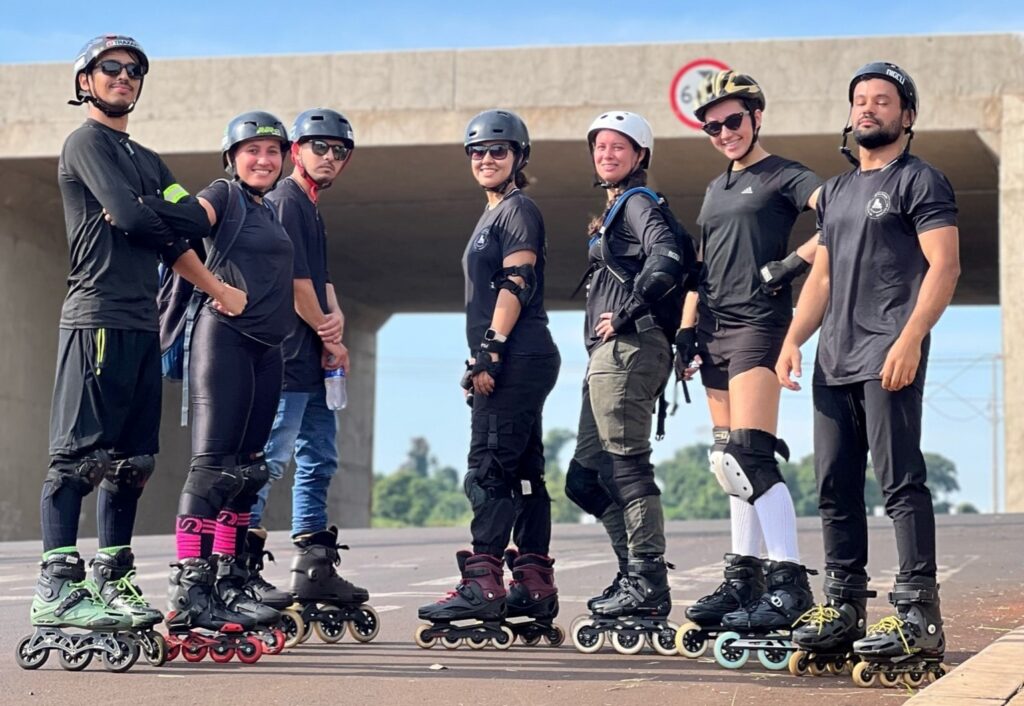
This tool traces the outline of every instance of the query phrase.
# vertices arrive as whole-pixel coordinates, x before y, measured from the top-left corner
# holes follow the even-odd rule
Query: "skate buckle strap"
[[[882,634],[894,632],[898,634],[903,645],[906,654],[911,654],[915,651],[910,648],[903,631],[904,621],[897,617],[893,616],[888,616],[868,628],[868,634]]]
[[[825,624],[841,617],[839,611],[832,607],[827,605],[820,604],[814,606],[799,617],[793,625],[794,628],[803,623],[805,623],[812,627],[816,627],[819,635],[820,635]]]
[[[894,590],[888,593],[889,602],[893,604],[906,602],[913,603],[934,603],[938,598],[938,587],[925,587],[925,586],[910,588],[910,585],[900,585],[898,590]]]
[[[58,606],[54,611],[54,616],[61,617],[69,610],[83,601],[91,599],[100,601],[98,589],[95,583],[88,579],[82,581],[69,583],[72,590],[68,595]]]

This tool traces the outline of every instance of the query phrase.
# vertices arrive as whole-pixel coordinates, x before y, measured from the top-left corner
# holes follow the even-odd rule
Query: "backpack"
[[[162,263],[159,267],[159,290],[157,296],[162,375],[166,379],[173,382],[182,382],[182,426],[187,426],[188,410],[188,387],[187,372],[193,326],[200,308],[207,299],[207,295]],[[205,261],[206,268],[213,272],[221,266],[244,225],[246,209],[245,198],[241,188],[225,179],[220,179],[229,184],[229,198],[225,212],[214,228],[211,247]],[[226,246],[218,250],[216,243],[227,236]]]

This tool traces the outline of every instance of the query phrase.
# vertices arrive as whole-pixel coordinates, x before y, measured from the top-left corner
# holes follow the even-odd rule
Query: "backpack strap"
[[[661,205],[664,201],[657,193],[647,187],[635,187],[625,191],[620,195],[607,214],[598,233],[601,243],[601,253],[605,266],[620,284],[628,289],[632,288],[632,279],[625,268],[618,262],[608,243],[608,230],[630,197],[637,194],[641,194],[653,200],[656,205]]]

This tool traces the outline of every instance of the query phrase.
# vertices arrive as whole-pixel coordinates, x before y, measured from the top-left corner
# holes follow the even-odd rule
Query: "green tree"
[[[579,523],[582,511],[565,494],[565,472],[562,468],[560,457],[562,453],[575,438],[575,433],[568,429],[562,428],[549,429],[544,438],[545,458],[545,478],[547,490],[552,502],[551,514],[553,522],[572,523]]]
[[[662,488],[662,501],[666,518],[670,520],[723,518],[729,516],[729,501],[713,474],[708,471],[708,454],[710,447],[704,444],[696,444],[678,450],[673,458],[656,465],[655,474]]]

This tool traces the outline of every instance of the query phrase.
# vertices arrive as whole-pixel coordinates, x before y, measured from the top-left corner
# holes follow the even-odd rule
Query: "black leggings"
[[[191,475],[197,468],[234,470],[238,466],[244,466],[261,454],[269,436],[280,398],[283,379],[283,362],[281,348],[256,341],[204,312],[199,315],[194,329],[189,367],[190,401],[193,415]],[[214,519],[222,508],[208,498],[184,492],[179,505],[179,514]],[[256,499],[256,492],[243,492],[229,499],[224,507],[247,513]]]

